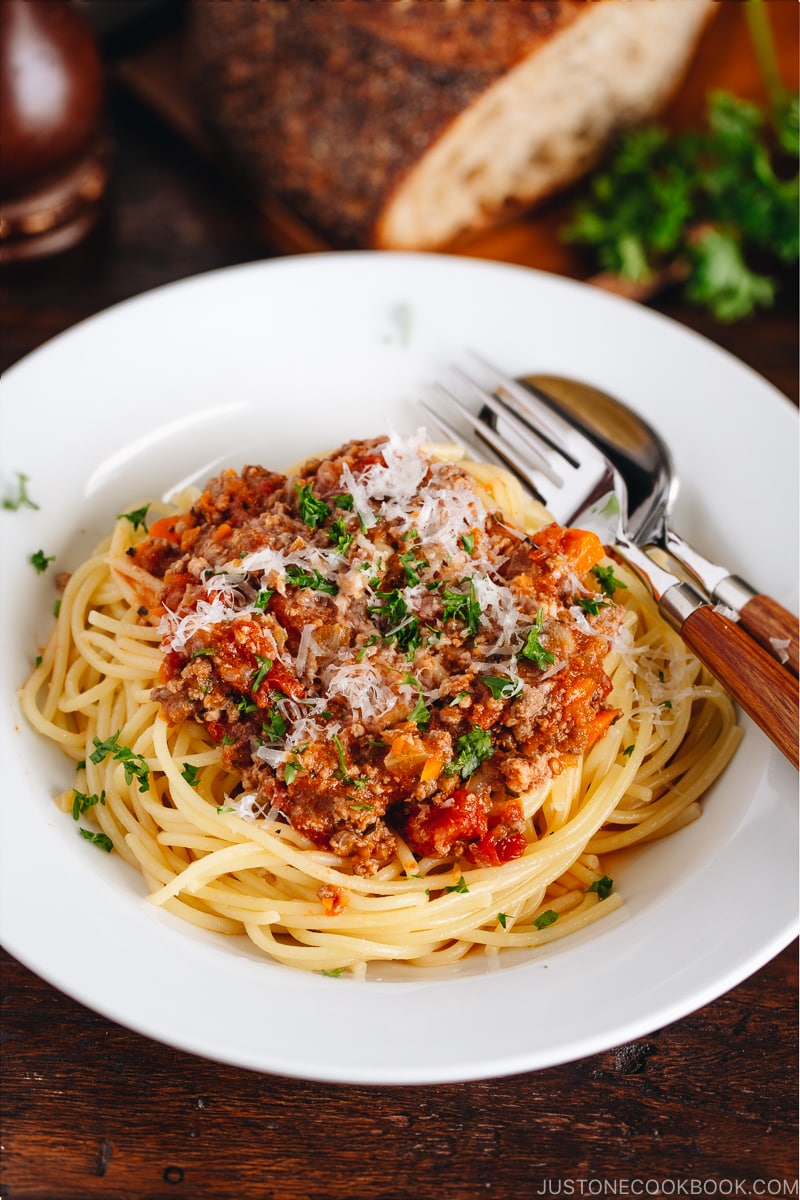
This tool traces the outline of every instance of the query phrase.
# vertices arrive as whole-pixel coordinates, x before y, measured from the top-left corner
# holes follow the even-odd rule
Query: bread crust
[[[582,172],[625,115],[609,112],[574,158],[528,182],[512,160],[530,151],[515,108],[530,101],[534,131],[548,120],[536,98],[536,60],[558,55],[558,46],[589,42],[602,8],[640,6],[644,0],[458,0],[232,0],[192,0],[188,29],[188,67],[203,118],[258,201],[267,204],[272,196],[335,247],[431,248],[502,219]],[[705,9],[707,0],[646,0],[646,6],[692,8]],[[494,190],[486,173],[507,150],[513,169],[498,173]],[[521,77],[531,80],[504,97],[505,84]],[[503,128],[516,127],[506,147]],[[664,100],[664,86],[658,86],[657,104]]]

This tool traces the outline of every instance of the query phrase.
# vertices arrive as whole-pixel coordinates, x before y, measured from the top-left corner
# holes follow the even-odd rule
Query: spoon
[[[629,499],[629,527],[634,540],[661,546],[689,571],[714,601],[738,614],[738,623],[755,640],[797,676],[798,672],[798,619],[788,610],[721,566],[708,560],[669,527],[669,516],[678,486],[670,453],[662,438],[646,421],[619,400],[587,384],[563,377],[538,374],[526,376],[521,380],[581,429],[610,459],[625,480]]]

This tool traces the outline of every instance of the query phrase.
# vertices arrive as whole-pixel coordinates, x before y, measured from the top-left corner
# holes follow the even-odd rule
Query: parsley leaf
[[[329,532],[329,538],[335,549],[344,557],[349,547],[353,540],[354,535],[348,532],[345,523],[344,518],[338,517],[332,522]]]
[[[139,792],[145,792],[149,790],[149,769],[143,756],[135,754],[130,748],[117,744],[120,733],[119,729],[109,738],[104,741],[95,736],[93,740],[95,749],[90,756],[91,763],[100,764],[109,754],[114,759],[123,763],[126,783],[130,784],[134,778],[139,782]]]
[[[311,486],[295,484],[295,488],[298,494],[298,506],[301,518],[310,530],[314,530],[330,515],[331,509],[325,502],[316,498],[312,495]]]
[[[613,889],[613,879],[605,875],[600,879],[594,881],[586,891],[590,893],[597,893],[600,900],[605,900],[611,893]]]
[[[16,511],[23,507],[27,507],[38,511],[40,506],[29,497],[26,486],[29,481],[29,477],[23,473],[17,472],[17,478],[18,484],[16,497],[7,497],[2,502],[2,507],[7,510]]]
[[[448,588],[442,593],[443,605],[443,621],[454,619],[459,619],[466,625],[469,633],[473,636],[478,632],[482,610],[476,596],[474,580],[470,578],[468,592],[458,592]]]
[[[334,582],[326,580],[319,570],[314,570],[312,574],[299,567],[290,565],[285,568],[285,576],[287,583],[297,587],[309,589],[332,595],[338,594],[338,587]]]
[[[134,530],[141,528],[146,528],[145,519],[150,506],[147,504],[135,510],[117,515],[117,520],[127,519],[131,524]]]
[[[72,817],[76,821],[92,807],[98,804],[105,806],[106,801],[106,795],[104,789],[99,795],[95,794],[88,795],[80,792],[74,789],[73,794]]]
[[[614,568],[612,565],[605,567],[599,565],[592,568],[591,572],[598,581],[603,592],[607,596],[611,598],[617,590],[621,589],[626,590],[628,586],[614,575]]]
[[[558,919],[558,913],[550,908],[542,913],[533,922],[533,924],[539,931],[555,923]]]
[[[39,549],[30,556],[29,560],[31,564],[38,573],[43,573],[47,568],[49,563],[55,561],[55,556],[46,556],[43,550]]]
[[[595,596],[574,596],[574,603],[589,615],[597,615],[602,607],[608,607],[608,602],[599,599]]]
[[[456,774],[460,775],[462,779],[466,780],[475,772],[482,763],[490,758],[494,752],[490,733],[478,726],[474,726],[472,730],[458,739],[456,745],[457,754],[455,759],[444,768],[445,774],[451,775]]]
[[[280,742],[285,736],[288,728],[287,723],[277,707],[273,707],[269,710],[267,718],[262,724],[262,730],[269,740],[275,742]]]
[[[555,656],[541,645],[540,637],[543,629],[544,614],[543,609],[539,609],[535,620],[529,631],[524,644],[519,652],[521,656],[530,660],[538,667],[543,670],[555,661]]]
[[[416,552],[412,549],[405,553],[398,556],[404,571],[407,584],[412,587],[420,582],[420,570],[428,567],[429,563],[425,560],[417,557]]]
[[[446,893],[456,893],[461,894],[468,893],[469,889],[463,875],[459,879],[456,884],[447,886],[445,886],[444,891]]]
[[[252,694],[255,694],[263,681],[273,666],[273,659],[255,653],[258,669],[255,674],[250,689]]]
[[[113,843],[110,837],[104,833],[94,832],[88,829],[81,827],[79,831],[80,836],[107,852],[110,852],[113,848]]]
[[[523,688],[522,680],[504,675],[499,676],[487,675],[482,675],[481,680],[489,689],[494,699],[510,699],[519,695]]]
[[[754,269],[752,259],[777,267],[796,264],[800,247],[797,216],[799,177],[795,165],[791,177],[777,162],[780,155],[798,158],[798,96],[786,97],[771,114],[778,136],[773,136],[763,110],[725,91],[710,94],[705,129],[672,134],[655,125],[630,131],[621,139],[605,170],[594,173],[587,198],[576,207],[571,223],[561,232],[565,240],[591,247],[600,269],[629,280],[647,283],[660,276],[684,279],[686,299],[709,310],[720,321],[736,321],[774,303],[775,279]]]
[[[183,778],[190,786],[194,786],[197,782],[201,768],[195,765],[184,762],[181,773]]]

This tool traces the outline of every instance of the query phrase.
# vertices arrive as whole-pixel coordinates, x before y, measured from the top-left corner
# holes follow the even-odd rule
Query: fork
[[[623,479],[610,461],[582,432],[551,410],[536,411],[536,422],[531,419],[531,395],[515,381],[476,357],[476,362],[491,379],[491,384],[482,383],[461,368],[455,370],[460,395],[439,383],[435,392],[458,421],[455,425],[436,407],[423,400],[418,401],[433,423],[449,438],[479,460],[488,458],[510,469],[545,506],[559,524],[586,527],[596,532],[607,547],[643,579],[657,601],[661,614],[734,699],[794,766],[798,767],[798,681],[702,593],[661,566],[630,536],[627,526],[627,493]],[[466,389],[471,405],[460,397]]]

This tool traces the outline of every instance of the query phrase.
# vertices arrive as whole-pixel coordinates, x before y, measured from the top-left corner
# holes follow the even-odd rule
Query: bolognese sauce
[[[168,723],[200,722],[241,778],[241,793],[230,801],[251,816],[278,814],[318,846],[340,855],[360,874],[374,874],[395,854],[399,837],[419,858],[457,856],[477,866],[495,866],[520,856],[526,848],[522,796],[560,772],[596,741],[618,714],[606,703],[611,686],[603,664],[623,614],[614,602],[601,542],[591,533],[550,524],[531,535],[508,524],[464,466],[435,458],[417,437],[353,441],[285,476],[252,465],[214,477],[187,512],[152,524],[147,537],[127,552],[157,583],[164,651],[160,682],[153,693]]]

